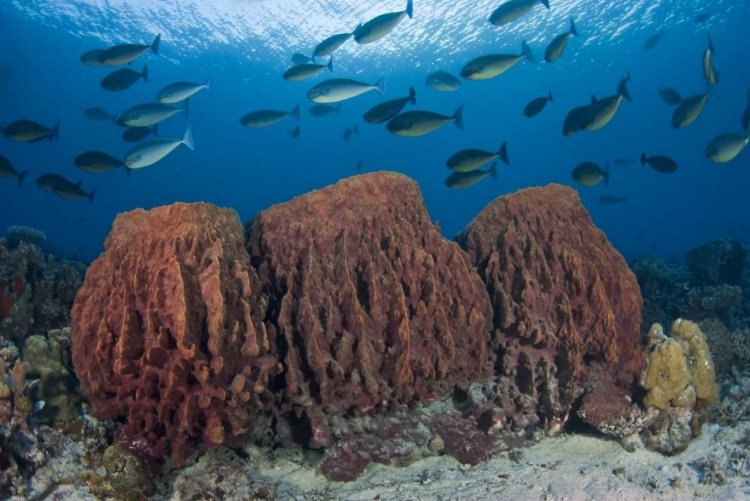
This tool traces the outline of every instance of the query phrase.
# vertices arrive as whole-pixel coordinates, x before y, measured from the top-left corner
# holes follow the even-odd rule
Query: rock
[[[645,368],[645,359],[641,346],[641,297],[636,279],[624,259],[593,224],[575,191],[561,185],[533,188],[497,198],[486,207],[457,238],[467,252],[487,287],[495,312],[491,347],[497,358],[498,400],[515,427],[536,424],[527,420],[528,414],[542,417],[542,427],[552,431],[559,430],[567,419],[570,409],[585,391],[607,390],[610,384],[617,384],[631,397],[630,389]],[[610,421],[618,418],[604,413]]]
[[[106,478],[119,499],[126,501],[138,501],[154,494],[156,489],[151,473],[144,459],[136,454],[113,444],[106,449],[103,455],[102,462],[106,472]]]
[[[724,239],[711,242],[687,252],[688,267],[702,285],[717,285],[723,283],[738,285],[742,279],[742,275],[745,261],[745,250],[739,241],[732,239]]]
[[[256,413],[270,406],[269,382],[277,373],[277,362],[264,326],[265,304],[260,295],[260,285],[244,248],[243,229],[236,212],[204,204],[177,204],[148,211],[136,210],[118,216],[105,243],[105,252],[91,264],[73,308],[71,331],[73,362],[82,386],[90,400],[94,417],[103,420],[124,416],[120,443],[129,443],[142,453],[157,458],[172,450],[178,464],[184,461],[191,444],[203,441],[209,444],[242,443],[253,427]]]
[[[315,436],[325,436],[319,415],[356,415],[405,408],[417,402],[435,399],[447,394],[457,382],[475,380],[485,374],[492,309],[484,286],[461,247],[443,238],[438,227],[431,222],[416,182],[396,173],[375,173],[350,178],[263,211],[248,224],[248,249],[263,285],[269,294],[269,335],[277,341],[285,369],[282,412],[302,416],[294,422],[307,430],[307,444],[313,447],[321,445]]]

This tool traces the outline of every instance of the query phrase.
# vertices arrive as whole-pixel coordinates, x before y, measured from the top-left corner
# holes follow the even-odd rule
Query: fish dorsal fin
[[[598,101],[596,97],[592,93],[591,98],[591,104],[595,104]]]

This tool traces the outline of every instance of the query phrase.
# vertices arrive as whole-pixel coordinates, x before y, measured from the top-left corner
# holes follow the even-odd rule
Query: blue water
[[[206,201],[236,209],[244,221],[263,209],[356,173],[357,160],[364,160],[364,171],[393,170],[409,175],[419,183],[430,213],[448,238],[461,229],[493,198],[526,187],[556,182],[575,186],[569,173],[577,163],[626,157],[636,161],[641,151],[672,156],[681,164],[676,174],[664,175],[637,164],[613,168],[610,185],[578,189],[594,220],[627,258],[643,253],[680,258],[688,248],[731,234],[749,244],[750,150],[727,164],[713,164],[704,157],[705,144],[720,132],[740,132],[740,117],[747,104],[750,64],[750,2],[577,2],[553,0],[550,12],[540,6],[511,28],[496,28],[485,21],[498,2],[476,1],[415,0],[415,19],[405,19],[385,40],[363,47],[349,40],[334,57],[335,75],[375,82],[382,72],[387,74],[389,98],[405,96],[410,85],[417,89],[418,108],[449,114],[464,104],[466,129],[463,133],[450,124],[428,136],[404,139],[360,120],[363,113],[382,99],[374,92],[342,104],[341,116],[310,117],[306,90],[329,74],[295,84],[280,79],[293,52],[308,51],[326,35],[350,30],[369,15],[404,9],[404,1],[356,2],[352,0],[311,2],[232,1],[199,3],[178,1],[124,2],[16,0],[0,5],[0,125],[25,117],[50,126],[61,120],[60,141],[22,144],[0,137],[0,153],[31,174],[21,190],[13,179],[0,179],[0,229],[15,223],[39,228],[59,247],[95,258],[117,212],[184,201]],[[189,122],[178,115],[159,125],[161,138],[180,138],[190,123],[197,151],[181,147],[160,163],[127,175],[122,169],[96,174],[80,171],[71,160],[82,151],[98,149],[122,158],[134,146],[120,140],[121,127],[85,119],[81,110],[95,105],[117,114],[133,104],[152,101],[162,87],[176,80],[202,81],[213,74],[214,90],[192,97]],[[439,93],[423,85],[428,73],[441,68],[456,74],[472,57],[493,52],[517,53],[524,37],[541,62],[547,42],[567,29],[572,14],[582,37],[571,39],[562,58],[553,64],[522,62],[497,79],[481,82],[466,81],[456,93]],[[114,68],[88,68],[77,60],[81,52],[119,42],[150,43],[156,33],[163,34],[159,55],[147,54],[133,64],[134,70],[149,65],[150,80],[119,94],[102,91],[98,81]],[[656,98],[659,86],[675,86],[684,96],[703,92],[705,85],[700,63],[708,28],[713,39],[720,82],[698,121],[683,131],[670,128],[671,108]],[[512,166],[501,166],[497,183],[489,177],[467,191],[449,190],[443,183],[449,173],[444,161],[458,150],[470,147],[495,150],[507,139]],[[613,121],[602,130],[566,138],[560,132],[568,109],[589,103],[590,95],[609,96],[628,71],[633,102],[623,102]],[[301,136],[293,141],[286,132],[296,125],[291,118],[266,129],[247,129],[238,122],[245,113],[262,108],[289,110],[298,103],[302,106]],[[97,191],[94,202],[65,200],[37,187],[34,179],[46,172],[56,172]],[[552,90],[555,101],[533,120],[521,115],[526,102]],[[602,206],[597,199],[604,193],[627,197],[627,205]],[[654,50],[644,51],[644,40],[662,28],[667,32]],[[700,27],[693,22],[694,15],[710,8],[716,15]],[[344,143],[343,130],[357,124],[361,134]]]

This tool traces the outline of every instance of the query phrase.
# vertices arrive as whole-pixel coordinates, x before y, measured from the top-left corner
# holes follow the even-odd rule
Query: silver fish
[[[115,124],[117,120],[117,116],[109,114],[106,110],[98,107],[91,107],[93,108],[88,108],[83,111],[84,116],[90,120],[101,121],[107,121],[111,120]]]
[[[283,73],[282,76],[285,80],[295,82],[304,80],[312,77],[316,75],[326,68],[333,73],[333,57],[331,56],[330,61],[326,64],[307,63],[296,65],[290,68]]]
[[[705,49],[702,60],[702,66],[705,78],[710,84],[715,85],[718,83],[719,77],[719,72],[714,68],[713,63],[713,56],[715,53],[710,35],[708,35],[708,47]]]
[[[453,172],[445,181],[446,186],[452,189],[465,189],[475,185],[486,177],[491,176],[493,180],[497,180],[497,161],[495,161],[488,171],[475,170],[468,172]]]
[[[377,124],[385,122],[393,118],[401,112],[408,102],[413,105],[417,105],[416,96],[416,92],[412,86],[409,91],[409,95],[405,97],[390,100],[377,104],[366,112],[363,116],[364,121],[371,124]]]
[[[158,129],[157,131],[158,124],[154,124],[153,127],[130,127],[125,130],[122,135],[122,138],[124,141],[132,143],[139,142],[146,138],[150,135],[158,136]]]
[[[678,164],[672,158],[662,155],[648,156],[644,153],[641,153],[640,158],[640,162],[642,166],[648,164],[655,170],[658,172],[667,174],[675,172],[678,168]]]
[[[312,58],[300,53],[296,53],[292,55],[291,59],[292,63],[296,65],[299,64],[303,64],[308,63],[312,61]]]
[[[672,127],[677,128],[684,128],[692,124],[699,117],[703,110],[710,91],[707,91],[703,94],[697,95],[686,98],[680,103],[674,111],[672,116],[671,123]]]
[[[150,45],[136,44],[122,44],[114,46],[104,50],[99,56],[99,61],[102,65],[111,66],[116,66],[130,63],[145,53],[150,50],[157,55],[160,41],[160,35],[157,35]]]
[[[548,102],[551,103],[553,102],[553,95],[550,89],[548,96],[539,97],[531,100],[526,106],[523,111],[524,116],[531,118],[535,116],[541,112],[545,107]]]
[[[664,33],[664,30],[661,30],[660,32],[648,38],[644,43],[644,49],[649,50],[650,50],[656,47]]]
[[[352,33],[344,33],[340,34],[336,34],[329,37],[324,40],[317,45],[313,52],[313,60],[317,57],[325,57],[330,55],[354,35]]]
[[[368,44],[379,40],[391,32],[401,21],[406,15],[411,19],[413,16],[413,9],[412,0],[407,0],[407,5],[404,11],[388,13],[380,15],[365,23],[357,27],[354,32],[354,38],[357,43],[362,44]]]
[[[461,88],[461,82],[458,78],[447,72],[443,71],[437,71],[430,74],[426,79],[426,85],[437,91],[446,92],[452,92]]]
[[[192,150],[195,150],[191,128],[189,126],[182,139],[177,140],[159,139],[140,144],[130,151],[126,156],[124,162],[125,166],[131,169],[137,169],[147,167],[161,160],[181,145],[185,145]]]
[[[478,57],[472,60],[463,67],[460,74],[464,78],[471,80],[484,80],[494,78],[502,74],[510,69],[523,59],[527,59],[532,63],[536,61],[530,49],[524,40],[522,43],[522,49],[521,54],[516,55],[512,54],[492,54]]]
[[[430,133],[450,122],[453,122],[459,130],[464,130],[463,115],[463,106],[459,106],[451,117],[429,111],[415,110],[402,113],[391,120],[386,124],[386,129],[395,135],[406,137],[416,137],[425,135]]]
[[[22,187],[24,180],[28,173],[28,171],[24,171],[18,172],[6,157],[0,154],[0,178],[9,177],[14,177],[17,179],[19,187]]]
[[[95,190],[91,190],[88,194],[81,188],[82,181],[74,183],[60,175],[52,173],[41,175],[37,180],[37,184],[40,188],[49,190],[61,197],[71,200],[86,198],[92,203],[95,195]]]
[[[96,173],[105,172],[124,165],[122,161],[106,153],[99,151],[88,151],[74,157],[74,163],[78,168],[87,172]]]
[[[79,58],[80,61],[87,66],[92,67],[99,67],[104,66],[100,59],[102,55],[106,49],[93,49],[95,50],[90,50],[82,54]]]
[[[370,91],[375,90],[383,96],[386,94],[386,85],[385,74],[374,84],[369,84],[354,80],[341,78],[326,80],[316,85],[308,91],[307,95],[310,100],[316,103],[327,104],[334,103],[354,98]]]
[[[750,140],[750,133],[747,132],[744,134],[724,133],[711,140],[705,149],[705,156],[710,160],[714,162],[721,163],[729,162],[738,156],[745,148]]]
[[[455,172],[470,172],[479,169],[488,163],[499,158],[507,165],[510,165],[507,149],[507,142],[503,142],[501,146],[497,152],[493,152],[477,149],[468,149],[462,150],[453,155],[447,160],[446,164],[448,168]]]
[[[212,86],[212,77],[209,77],[204,83],[182,82],[177,82],[167,85],[157,93],[157,100],[162,103],[167,104],[174,104],[188,99],[201,90],[205,90],[210,93]]]
[[[610,176],[609,163],[607,162],[604,169],[594,162],[587,161],[576,165],[571,174],[574,181],[578,184],[585,187],[593,187],[604,181],[606,187],[609,181]]]
[[[129,68],[125,68],[114,71],[103,78],[100,83],[100,86],[105,90],[113,92],[120,92],[128,89],[133,86],[136,82],[142,78],[146,84],[148,81],[148,69],[145,65],[140,73]]]
[[[248,113],[241,118],[239,122],[247,127],[256,128],[266,127],[275,124],[291,115],[295,120],[299,121],[300,115],[300,108],[297,104],[292,111],[288,112],[276,110],[260,110]]]
[[[497,26],[508,24],[520,18],[532,10],[538,4],[543,4],[549,11],[550,7],[549,0],[510,0],[499,6],[491,15],[489,19],[490,23]]]
[[[562,54],[572,34],[573,36],[579,36],[573,18],[570,19],[570,28],[568,32],[556,36],[548,46],[545,51],[545,62],[551,63],[557,60]]]
[[[187,116],[188,111],[187,106],[188,101],[185,100],[182,107],[174,107],[166,104],[158,103],[147,103],[136,105],[123,112],[117,120],[118,125],[133,127],[147,127],[163,121],[178,113],[183,113]]]
[[[18,120],[4,127],[2,131],[3,135],[10,140],[20,142],[38,142],[45,139],[52,141],[57,140],[59,133],[60,121],[53,128],[49,128],[36,122],[29,120]]]

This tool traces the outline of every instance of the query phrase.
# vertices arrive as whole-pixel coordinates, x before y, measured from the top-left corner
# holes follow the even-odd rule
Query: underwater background
[[[499,2],[416,0],[413,19],[405,18],[388,37],[368,46],[347,42],[334,55],[334,68],[304,82],[288,82],[280,78],[295,51],[309,54],[317,43],[331,34],[350,31],[358,24],[381,13],[402,10],[404,1],[178,1],[10,0],[0,6],[0,125],[25,117],[50,126],[61,122],[58,142],[16,143],[0,137],[0,151],[18,170],[31,172],[21,190],[13,179],[0,179],[0,228],[19,224],[41,229],[58,247],[81,254],[86,261],[98,256],[115,214],[140,207],[147,209],[177,201],[205,201],[237,209],[243,220],[268,207],[355,174],[358,160],[364,172],[393,169],[417,180],[431,215],[449,239],[495,197],[526,187],[553,182],[576,186],[595,222],[628,260],[641,253],[681,259],[687,249],[730,234],[748,245],[750,228],[748,151],[726,164],[711,163],[702,152],[710,139],[723,132],[738,132],[750,82],[750,45],[746,44],[750,2],[648,1],[597,2],[554,0],[551,11],[539,6],[519,21],[499,28],[485,19]],[[191,124],[197,150],[180,148],[156,165],[127,174],[121,168],[104,173],[82,172],[72,159],[85,150],[100,150],[122,158],[133,145],[121,141],[122,129],[110,123],[89,121],[81,111],[95,105],[116,114],[137,103],[153,101],[159,88],[178,80],[201,82],[212,76],[213,89],[191,97],[189,119],[176,115],[160,125],[159,138],[179,138]],[[339,116],[312,117],[306,91],[324,78],[349,77],[374,83],[382,73],[387,76],[388,98],[407,96],[410,85],[417,91],[417,108],[449,114],[464,104],[465,132],[449,124],[432,134],[416,138],[396,137],[382,126],[363,123],[362,113],[384,99],[374,92],[343,103]],[[88,68],[77,59],[85,51],[119,43],[148,43],[160,32],[159,55],[149,53],[132,63],[133,70],[149,65],[149,83],[139,82],[125,92],[107,93],[98,84],[112,67]],[[441,93],[425,86],[425,76],[438,69],[457,74],[468,60],[489,52],[517,53],[524,38],[540,63],[523,61],[507,73],[489,81],[466,81],[457,92]],[[511,166],[500,165],[497,182],[489,178],[466,190],[450,190],[444,183],[447,157],[464,148],[495,150],[507,140]],[[700,65],[709,32],[715,48],[714,62],[721,78],[698,121],[684,130],[670,127],[672,108],[656,98],[659,87],[672,86],[685,95],[700,94],[706,86]],[[609,95],[629,71],[632,102],[624,101],[612,122],[600,131],[564,137],[560,130],[569,109],[589,102],[590,94]],[[577,163],[589,160],[600,164],[618,157],[633,160],[632,165],[613,166],[609,187],[582,188],[574,183],[570,172]],[[238,120],[247,112],[265,108],[289,110],[301,105],[300,137],[292,140],[287,131],[297,125],[292,118],[262,130],[243,127]],[[35,178],[52,171],[97,192],[94,200],[65,200],[35,186]],[[554,36],[567,30],[572,15],[581,36],[571,38],[562,57],[554,64],[543,63],[544,48]],[[665,175],[638,163],[640,153],[669,155],[679,163],[679,171]],[[554,101],[532,120],[521,115],[525,103],[552,90]],[[603,194],[627,196],[627,204],[603,205],[598,199]],[[656,48],[644,50],[645,39],[665,30]],[[345,143],[342,131],[357,124],[361,133]],[[709,11],[714,15],[700,25],[694,21],[696,14]]]

